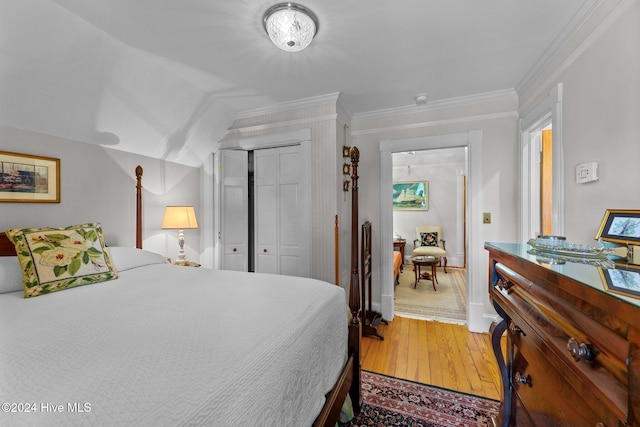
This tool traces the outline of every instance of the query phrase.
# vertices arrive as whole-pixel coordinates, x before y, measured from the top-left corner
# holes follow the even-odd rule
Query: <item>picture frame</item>
[[[596,240],[601,240],[607,242],[626,244],[640,245],[640,210],[619,210],[607,209],[596,237]]]
[[[393,195],[392,197],[394,210],[429,210],[429,181],[405,181],[393,183]]]
[[[40,156],[0,151],[0,202],[24,202],[47,203],[60,203],[60,159]]]
[[[640,298],[640,266],[636,266],[625,264],[616,263],[615,268],[600,268],[599,272],[607,291],[616,293],[635,298]]]

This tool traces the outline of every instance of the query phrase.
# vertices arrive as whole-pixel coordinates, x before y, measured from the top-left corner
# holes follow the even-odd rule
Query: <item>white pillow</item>
[[[114,267],[118,272],[153,264],[165,264],[169,262],[163,255],[145,250],[131,247],[119,247],[108,247]]]
[[[3,293],[19,291],[24,291],[23,284],[23,276],[19,261],[17,256],[0,256],[0,293]]]

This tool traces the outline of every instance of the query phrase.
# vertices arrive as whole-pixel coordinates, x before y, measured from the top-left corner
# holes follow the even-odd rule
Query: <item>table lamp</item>
[[[178,241],[180,249],[178,257],[175,262],[179,264],[187,262],[184,250],[184,242],[185,242],[183,230],[186,229],[197,229],[198,227],[194,207],[192,206],[166,206],[164,217],[162,225],[162,229],[178,229]]]

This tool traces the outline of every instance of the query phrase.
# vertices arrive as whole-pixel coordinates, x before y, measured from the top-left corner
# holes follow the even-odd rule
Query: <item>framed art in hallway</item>
[[[32,155],[22,154],[0,151],[0,202],[19,202],[60,203],[60,159],[52,158]]]
[[[428,210],[429,204],[429,185],[428,181],[406,181],[393,183],[393,195],[392,197],[394,210]]]

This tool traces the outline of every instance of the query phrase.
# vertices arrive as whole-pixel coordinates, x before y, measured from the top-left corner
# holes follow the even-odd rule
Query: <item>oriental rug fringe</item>
[[[346,426],[353,427],[367,426],[386,427],[398,426],[427,427],[474,427],[491,425],[490,417],[498,413],[499,402],[489,399],[382,375],[364,371],[362,371],[363,404],[360,413]]]

